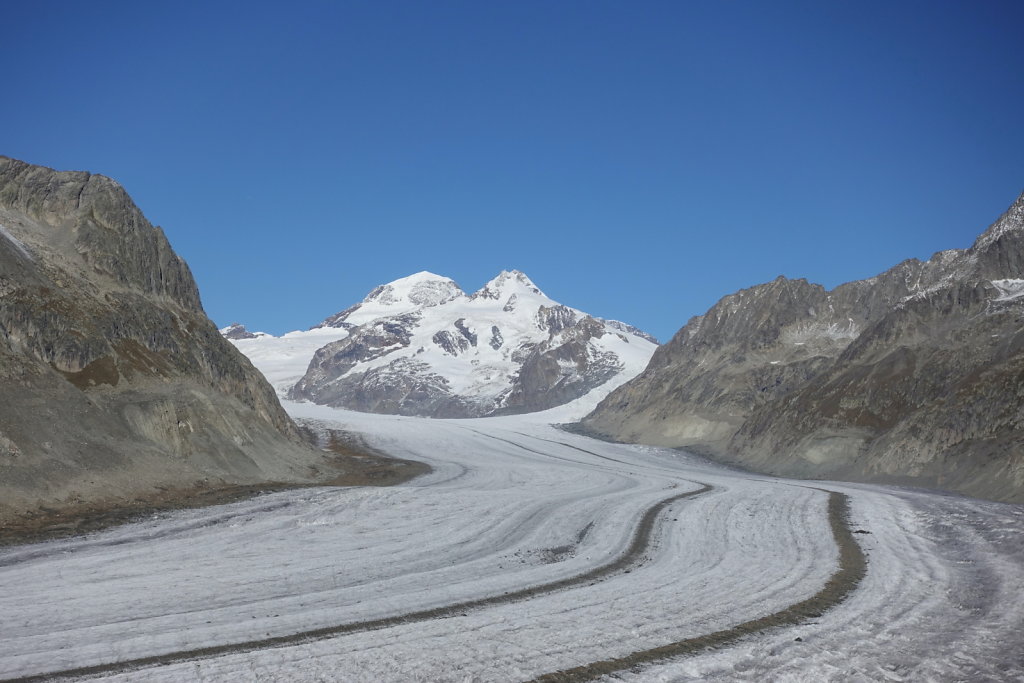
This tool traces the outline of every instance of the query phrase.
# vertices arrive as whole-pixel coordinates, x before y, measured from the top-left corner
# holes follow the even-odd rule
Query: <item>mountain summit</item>
[[[369,412],[442,417],[467,417],[541,410],[566,403],[608,382],[621,383],[641,370],[657,347],[653,338],[624,323],[599,319],[550,299],[522,271],[504,271],[469,296],[452,279],[424,271],[374,288],[361,302],[329,317],[309,331],[291,333],[280,338],[235,339],[235,344],[266,372],[279,391],[291,398]]]
[[[472,295],[471,299],[499,299],[503,297],[509,297],[521,291],[528,294],[533,294],[545,297],[542,291],[523,273],[517,270],[503,271]]]
[[[362,301],[328,318],[315,327],[319,328],[340,327],[347,329],[379,317],[392,316],[442,304],[465,295],[461,288],[451,279],[425,271],[417,273],[374,288]]]

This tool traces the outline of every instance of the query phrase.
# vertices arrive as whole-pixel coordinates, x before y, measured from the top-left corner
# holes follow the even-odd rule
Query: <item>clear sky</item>
[[[522,269],[552,298],[596,315],[629,321],[664,340],[723,295],[784,274],[833,286],[945,248],[965,247],[1024,190],[1024,2],[865,1],[479,2],[110,2],[98,1],[0,4],[0,57],[3,65],[0,152],[36,164],[102,173],[119,180],[194,270],[207,312],[220,327],[234,320],[275,334],[309,326],[359,300],[375,285],[422,270],[448,275],[472,292],[502,269]]]

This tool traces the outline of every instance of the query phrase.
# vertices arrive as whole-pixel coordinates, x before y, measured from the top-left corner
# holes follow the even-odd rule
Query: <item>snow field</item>
[[[347,337],[347,330],[340,328],[316,328],[306,331],[293,331],[276,338],[268,335],[250,339],[230,340],[234,345],[253,362],[266,377],[279,396],[284,396],[304,375],[310,362],[317,350],[331,342]]]

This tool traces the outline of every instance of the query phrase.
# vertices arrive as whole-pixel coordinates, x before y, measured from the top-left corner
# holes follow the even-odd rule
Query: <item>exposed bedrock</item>
[[[737,464],[783,475],[845,478],[929,486],[1002,500],[1024,502],[1024,195],[968,249],[939,252],[927,261],[908,260],[871,279],[844,284],[831,291],[805,281],[782,278],[725,297],[703,315],[693,318],[666,344],[658,349],[645,372],[608,396],[580,427],[614,439],[688,448]]]
[[[45,507],[100,504],[143,498],[159,488],[211,487],[221,484],[314,480],[323,456],[306,445],[263,377],[217,330],[202,309],[199,294],[187,264],[174,253],[160,228],[152,227],[121,186],[107,177],[83,172],[60,172],[0,156],[0,436],[0,520]]]

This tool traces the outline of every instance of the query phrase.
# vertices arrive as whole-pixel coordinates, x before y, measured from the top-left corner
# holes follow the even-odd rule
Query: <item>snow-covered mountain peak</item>
[[[364,298],[363,303],[375,303],[386,306],[399,305],[407,302],[417,306],[434,306],[465,295],[462,290],[452,279],[424,271],[422,271],[377,287]]]
[[[372,412],[458,417],[541,410],[568,402],[610,381],[621,382],[641,372],[657,346],[653,338],[623,323],[606,322],[549,299],[522,271],[503,271],[470,297],[451,279],[425,271],[376,287],[360,302],[307,331],[290,333],[279,338],[237,339],[234,343],[265,373],[279,392],[293,398]]]
[[[349,329],[354,326],[365,324],[378,318],[403,315],[422,309],[441,305],[466,296],[462,289],[451,279],[426,271],[422,271],[376,287],[359,303],[328,318],[315,327],[319,328],[330,327]]]
[[[481,299],[497,299],[506,300],[512,296],[521,297],[525,294],[547,298],[545,294],[523,273],[517,270],[503,270],[494,278],[487,283],[469,298],[476,300]]]

